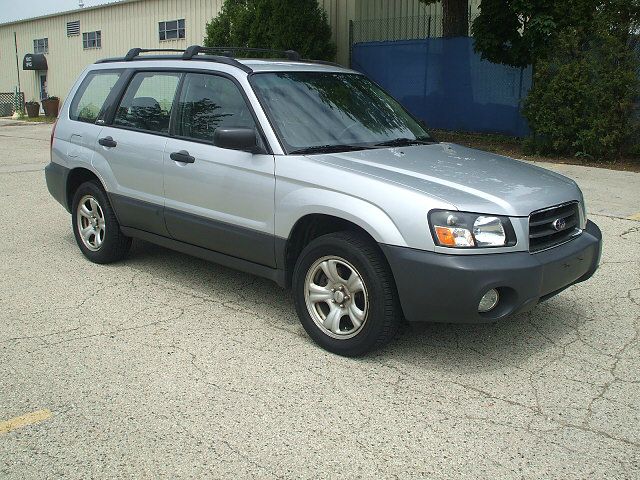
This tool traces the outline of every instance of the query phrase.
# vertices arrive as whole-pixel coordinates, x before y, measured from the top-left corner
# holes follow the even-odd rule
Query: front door
[[[265,154],[256,154],[220,148],[213,145],[213,134],[218,127],[257,127],[251,111],[237,85],[229,78],[213,74],[186,73],[176,107],[175,136],[167,140],[164,155],[165,221],[172,238],[188,243],[271,267],[275,267],[274,240],[274,156]],[[195,160],[191,163],[172,160],[171,153],[186,152]]]
[[[47,75],[43,73],[39,73],[39,85],[40,101],[44,100],[48,98],[47,87]]]

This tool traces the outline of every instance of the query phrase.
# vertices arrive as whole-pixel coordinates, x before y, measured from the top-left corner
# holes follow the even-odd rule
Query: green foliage
[[[335,58],[336,46],[331,40],[331,31],[325,11],[321,8],[316,0],[225,0],[220,14],[207,24],[204,45],[211,47],[222,46],[268,48],[284,50],[291,49],[297,50],[304,58],[331,60]]]
[[[632,145],[633,130],[638,128],[633,113],[639,90],[637,57],[630,47],[631,32],[637,32],[640,21],[640,0],[483,0],[480,6],[481,14],[474,22],[472,29],[475,39],[475,47],[484,59],[518,67],[534,64],[534,83],[525,104],[524,112],[533,133],[528,145],[539,152],[569,154],[586,157],[617,157]]]
[[[612,34],[609,29],[594,31],[587,42],[581,44],[579,35],[573,30],[564,31],[553,44],[553,51],[536,65],[533,87],[525,103],[524,113],[534,134],[529,143],[536,151],[543,153],[551,152],[585,157],[614,158],[622,154],[637,126],[633,119],[634,101],[638,94],[637,60],[623,36]]]
[[[480,14],[474,21],[472,27],[476,50],[481,53],[482,58],[496,63],[500,63],[517,67],[524,67],[531,64],[535,58],[548,48],[548,41],[554,31],[559,27],[556,2],[552,0],[483,0],[480,5]]]
[[[559,35],[568,30],[581,37],[593,30],[595,23],[605,23],[612,33],[628,35],[630,25],[636,25],[640,16],[640,0],[482,0],[480,7],[480,14],[473,22],[472,31],[475,41],[475,47],[484,59],[494,62],[519,67],[524,67],[533,64],[553,51],[554,45]]]

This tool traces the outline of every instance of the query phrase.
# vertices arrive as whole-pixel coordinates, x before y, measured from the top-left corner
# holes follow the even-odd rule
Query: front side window
[[[43,54],[48,53],[48,38],[43,38],[41,39],[36,39],[33,41],[34,47],[34,53],[37,54]]]
[[[230,80],[224,77],[206,74],[188,74],[185,78],[178,103],[176,133],[179,136],[203,141],[212,142],[215,130],[220,127],[238,127],[255,128],[254,120],[244,98],[236,85]]]
[[[92,32],[83,32],[83,49],[94,49],[101,48],[101,31],[96,31]]]
[[[94,72],[87,75],[77,92],[70,106],[70,119],[91,123],[95,123],[105,106],[105,102],[120,77],[120,72]]]
[[[330,72],[271,72],[254,74],[251,78],[252,85],[263,104],[287,152],[322,147],[376,147],[380,144],[399,142],[428,142],[432,140],[425,128],[416,120],[392,97],[362,75]]]
[[[159,22],[159,40],[164,41],[164,40],[181,39],[185,38],[185,19],[181,19],[177,20],[163,22]]]
[[[172,105],[180,77],[179,73],[139,72],[133,77],[117,110],[113,125],[153,132],[168,133]]]

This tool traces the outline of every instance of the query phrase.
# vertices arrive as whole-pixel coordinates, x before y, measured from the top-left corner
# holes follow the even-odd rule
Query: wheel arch
[[[299,218],[292,227],[288,238],[276,242],[277,263],[283,266],[285,273],[285,287],[290,288],[292,281],[293,271],[300,254],[309,243],[320,236],[335,232],[348,231],[357,232],[368,238],[379,250],[382,257],[386,259],[383,251],[378,246],[379,240],[365,227],[340,215],[324,213],[308,213]]]
[[[97,180],[104,190],[106,190],[104,183],[100,178],[97,173],[85,167],[77,167],[70,170],[67,177],[65,189],[66,195],[66,206],[68,211],[71,212],[73,207],[72,204],[75,193],[81,184],[90,181]]]

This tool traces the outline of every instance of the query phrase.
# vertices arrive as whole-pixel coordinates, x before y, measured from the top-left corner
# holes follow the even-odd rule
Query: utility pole
[[[24,113],[24,103],[20,101],[21,88],[20,81],[20,76],[19,61],[17,45],[17,35],[14,30],[14,42],[16,62],[16,69],[18,86],[15,90],[14,101],[14,118],[20,118]]]
[[[15,49],[16,67],[17,75],[18,87],[19,93],[21,90],[20,80],[19,65],[19,61],[17,45],[17,36],[15,30],[14,32],[14,45]]]

